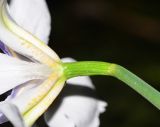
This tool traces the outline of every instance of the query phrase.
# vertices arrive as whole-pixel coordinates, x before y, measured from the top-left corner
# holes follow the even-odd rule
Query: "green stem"
[[[155,89],[147,83],[145,82],[134,74],[129,71],[121,66],[120,65],[104,62],[89,61],[85,61],[83,62],[77,62],[67,63],[63,63],[64,73],[67,79],[78,76],[83,76],[100,75],[106,75],[115,77],[122,81],[132,88],[140,94],[155,106],[159,109],[160,109],[160,93]]]

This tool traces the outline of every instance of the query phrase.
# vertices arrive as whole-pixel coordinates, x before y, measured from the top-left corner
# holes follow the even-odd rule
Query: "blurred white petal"
[[[70,97],[64,97],[62,100],[62,102],[56,111],[54,111],[54,106],[53,104],[45,114],[45,118],[47,122],[50,127],[88,127],[99,127],[100,123],[99,118],[100,113],[102,113],[105,111],[106,103],[95,99],[85,97],[77,96],[74,96]]]
[[[47,5],[45,2],[45,0],[12,0],[10,4],[10,11],[13,18],[20,26],[34,35],[46,43],[48,42],[49,38],[51,23],[51,19]]]
[[[17,86],[17,85],[21,84],[30,80],[37,79],[44,79],[51,73],[51,69],[45,65],[28,62],[20,60],[19,60],[16,58],[11,57],[0,53],[0,94],[1,94]]]
[[[16,106],[8,102],[1,102],[0,105],[0,114],[1,112],[4,116],[4,119],[0,119],[0,124],[1,124],[7,121],[8,120],[12,123],[14,127],[26,127],[24,124],[24,122],[20,113]]]
[[[1,12],[0,19],[0,39],[5,45],[17,52],[27,57],[30,57],[42,63],[49,65],[51,65],[55,63],[55,61],[59,61],[60,60],[56,53],[41,41],[34,36],[17,25],[13,20],[9,14],[8,10],[6,7],[6,0],[1,0],[0,3],[0,14]]]
[[[100,125],[99,116],[99,115],[105,111],[105,107],[107,106],[107,103],[99,100],[98,99],[81,95],[66,96],[64,95],[61,101],[58,105],[56,109],[55,106],[55,104],[50,107],[45,114],[45,118],[47,122],[50,127],[97,127]],[[94,90],[94,87],[89,77],[85,76],[86,77],[78,77],[69,81],[70,84],[66,84],[69,85],[73,85],[83,87],[83,86],[92,89],[90,90]],[[68,62],[72,62],[76,61],[70,58],[66,58],[68,59],[63,59],[63,61]],[[72,94],[72,91],[68,91],[68,93],[71,92]],[[63,92],[64,94],[65,92],[65,88]],[[82,93],[83,95],[83,90]]]

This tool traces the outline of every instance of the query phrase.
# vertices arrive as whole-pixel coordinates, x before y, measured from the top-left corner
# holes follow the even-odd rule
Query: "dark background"
[[[94,60],[112,62],[117,63],[127,68],[139,76],[159,90],[160,90],[160,2],[152,0],[148,1],[140,0],[122,0],[120,1],[112,0],[47,0],[52,14],[52,31],[50,45],[59,55],[61,57],[72,57],[79,61],[84,60]],[[160,112],[148,102],[135,92],[123,83],[111,77],[95,76],[97,77],[92,77],[94,83],[97,89],[97,92],[100,98],[107,101],[108,103],[107,111],[101,116],[101,127],[143,127],[141,126],[150,127],[160,126]]]

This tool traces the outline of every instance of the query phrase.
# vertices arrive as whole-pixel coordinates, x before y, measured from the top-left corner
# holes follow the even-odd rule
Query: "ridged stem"
[[[145,98],[151,103],[159,109],[160,109],[160,92],[138,77],[134,74],[123,67],[119,65],[111,63],[104,62],[89,61],[85,61],[81,62],[63,63],[64,73],[67,79],[78,76],[84,76],[99,75],[103,75],[112,76],[117,78],[125,83],[141,95]]]

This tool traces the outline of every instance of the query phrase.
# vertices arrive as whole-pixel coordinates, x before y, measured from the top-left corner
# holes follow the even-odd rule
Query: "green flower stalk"
[[[111,63],[103,62],[89,61],[85,61],[83,62],[65,63],[63,64],[64,70],[64,74],[65,74],[67,79],[78,76],[82,76],[86,75],[90,76],[95,75],[101,75],[112,76],[124,82],[125,83],[141,95],[145,98],[156,107],[159,109],[160,109],[160,92],[159,92],[147,83],[138,77],[134,74],[123,67],[119,65]]]

